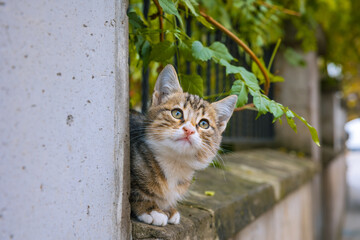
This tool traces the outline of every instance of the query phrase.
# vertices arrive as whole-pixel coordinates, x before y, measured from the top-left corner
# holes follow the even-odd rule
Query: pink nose
[[[195,133],[195,130],[190,128],[191,127],[185,126],[184,125],[183,129],[186,135],[189,136]]]

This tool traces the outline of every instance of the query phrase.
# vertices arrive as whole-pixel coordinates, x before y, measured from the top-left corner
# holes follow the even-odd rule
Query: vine
[[[255,54],[244,41],[239,38],[235,26],[239,21],[238,16],[234,16],[235,25],[230,18],[225,17],[227,8],[230,13],[235,8],[249,11],[255,16],[263,19],[264,25],[269,24],[269,29],[274,30],[270,23],[278,18],[277,14],[298,15],[298,13],[269,3],[271,1],[247,1],[236,3],[230,6],[221,6],[228,3],[218,0],[204,0],[198,2],[194,0],[179,0],[175,2],[171,0],[153,0],[152,8],[150,8],[151,20],[145,20],[140,10],[141,2],[135,2],[131,4],[131,8],[128,13],[131,30],[130,36],[132,45],[129,52],[146,68],[150,63],[154,67],[157,63],[162,64],[170,63],[176,54],[176,60],[185,63],[196,63],[201,65],[211,61],[225,68],[226,75],[236,77],[230,90],[220,95],[236,94],[238,98],[235,111],[240,111],[246,109],[253,109],[257,111],[259,116],[270,112],[274,117],[274,122],[284,117],[291,128],[296,132],[297,128],[293,118],[297,118],[307,126],[315,143],[319,145],[319,141],[316,130],[303,118],[281,104],[267,97],[271,82],[283,81],[282,77],[270,74],[270,67],[281,41],[279,36],[269,64],[266,68],[264,61]],[[252,59],[251,72],[243,67],[234,65],[237,60],[230,53],[226,45],[218,41],[214,41],[208,46],[204,45],[201,40],[202,32],[197,31],[197,36],[190,37],[184,29],[183,18],[191,17],[211,31],[218,29],[240,46]],[[182,86],[189,92],[203,97],[203,78],[197,74],[189,74],[179,68],[179,76]],[[220,10],[219,19],[223,18],[221,23],[210,15]],[[253,103],[248,103],[249,93],[253,99]],[[259,54],[261,48],[255,44],[255,48]],[[158,17],[158,25],[151,22]],[[215,8],[210,4],[220,4]],[[264,15],[268,15],[271,20],[267,20]],[[264,89],[260,89],[260,85],[264,85]],[[157,39],[153,34],[159,34]],[[211,95],[204,98],[215,97]],[[264,28],[260,23],[256,24]]]

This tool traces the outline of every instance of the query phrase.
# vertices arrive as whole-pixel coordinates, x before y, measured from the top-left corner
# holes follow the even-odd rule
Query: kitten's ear
[[[178,92],[183,92],[178,80],[177,74],[173,66],[169,64],[162,70],[158,77],[155,85],[154,92],[152,98],[152,105],[157,105],[161,103],[164,98],[165,97],[173,93]]]
[[[219,101],[215,102],[211,104],[215,110],[217,114],[217,116],[218,126],[221,133],[225,130],[226,126],[226,125],[232,114],[236,104],[237,100],[237,96],[235,95],[231,95]]]

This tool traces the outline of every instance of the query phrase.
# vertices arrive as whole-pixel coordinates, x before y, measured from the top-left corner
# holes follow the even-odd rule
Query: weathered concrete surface
[[[298,52],[303,58],[306,64],[305,66],[293,66],[286,60],[283,54],[278,54],[278,55],[275,61],[275,71],[287,80],[282,83],[275,85],[274,91],[275,91],[274,95],[277,101],[284,104],[301,116],[303,116],[318,132],[319,136],[321,136],[320,120],[320,88],[319,84],[320,80],[319,75],[319,71],[317,65],[317,54],[313,52],[304,53],[298,50]],[[276,140],[280,146],[304,152],[311,154],[313,160],[320,162],[320,150],[312,140],[310,133],[305,125],[300,120],[294,119],[297,124],[298,131],[296,135],[292,129],[286,124],[276,124]]]
[[[313,204],[312,206],[311,181],[285,198],[278,204],[255,221],[249,225],[240,232],[232,239],[237,240],[257,240],[261,239],[272,240],[309,240],[313,239],[314,232],[312,218]]]
[[[169,225],[165,227],[150,226],[146,224],[133,220],[133,225],[132,230],[134,239],[172,239],[176,240],[191,239],[213,239],[216,234],[215,230],[215,225],[213,221],[212,213],[210,211],[196,207],[186,206],[179,204],[178,209],[181,213],[181,225]]]
[[[323,235],[325,240],[334,240],[339,239],[342,229],[346,204],[346,160],[344,155],[339,155],[324,168],[322,174],[323,178],[324,204],[324,231]]]
[[[156,227],[133,221],[133,239],[153,239],[157,238],[166,239],[226,239],[232,237],[242,229],[283,200],[287,196],[310,180],[318,169],[312,161],[305,158],[299,158],[277,151],[266,149],[258,149],[250,151],[238,152],[223,156],[227,170],[223,170],[210,168],[197,174],[195,182],[192,186],[186,200],[181,203],[180,211],[182,215],[181,224],[176,226]],[[214,191],[215,195],[210,197],[205,195],[205,191]]]
[[[287,61],[283,54],[278,54],[274,64],[274,70],[287,80],[280,84],[275,84],[274,95],[277,101],[284,104],[301,116],[302,116],[317,130],[321,140],[322,133],[320,123],[320,76],[317,62],[318,57],[316,52],[310,52],[304,53],[299,46],[296,50],[303,58],[306,66],[293,66]],[[317,163],[321,163],[321,150],[311,139],[311,134],[305,125],[297,119],[294,120],[297,125],[297,134],[286,124],[275,124],[275,134],[277,143],[281,146],[290,149],[304,152],[310,155],[312,160]],[[321,239],[323,230],[322,206],[321,191],[322,187],[321,176],[314,178],[313,187],[313,198],[315,206],[314,211],[314,222],[317,226],[315,231],[316,239]],[[292,45],[299,45],[295,42],[292,42]],[[294,32],[288,36],[294,36]]]
[[[341,92],[324,92],[321,96],[321,127],[322,137],[321,135],[323,145],[326,145],[332,148],[334,152],[338,153],[344,149],[346,138],[345,129],[344,131],[346,119],[346,112],[341,103]]]
[[[128,0],[115,0],[114,4],[115,18],[113,23],[115,28],[114,50],[115,62],[115,85],[114,90],[115,94],[114,123],[114,169],[113,167],[114,173],[115,202],[113,212],[113,239],[131,239],[131,229],[130,214],[131,212],[129,200],[130,190],[130,158],[129,119],[129,62],[128,64],[129,55],[128,51],[129,41],[128,37],[129,33],[128,27],[129,27],[127,14],[128,4]],[[105,26],[107,25],[105,20]]]
[[[348,198],[348,202],[345,221],[344,222],[344,226],[342,234],[342,240],[356,240],[360,239],[360,151],[351,151],[346,156],[346,160],[348,168],[347,176]]]
[[[127,33],[126,1],[122,0],[91,1],[82,2],[70,0],[59,1],[49,0],[2,0],[0,6],[0,181],[0,239],[119,239],[119,235],[125,239],[129,237],[129,219],[127,199],[119,174],[130,172],[124,168],[126,161],[127,121],[126,117],[128,104],[127,71]],[[115,116],[120,109],[121,118]],[[118,136],[122,143],[115,143]]]

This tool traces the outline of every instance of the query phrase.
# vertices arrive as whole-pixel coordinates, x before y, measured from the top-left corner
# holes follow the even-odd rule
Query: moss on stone
[[[196,182],[190,187],[189,196],[178,206],[182,216],[180,225],[170,225],[163,227],[151,226],[133,220],[133,239],[225,239],[232,236],[271,208],[279,201],[311,179],[318,170],[315,164],[310,160],[293,156],[283,152],[266,149],[257,149],[229,154],[223,157],[228,170],[209,168],[196,174]],[[212,196],[206,196],[205,191],[212,191],[216,193]]]

